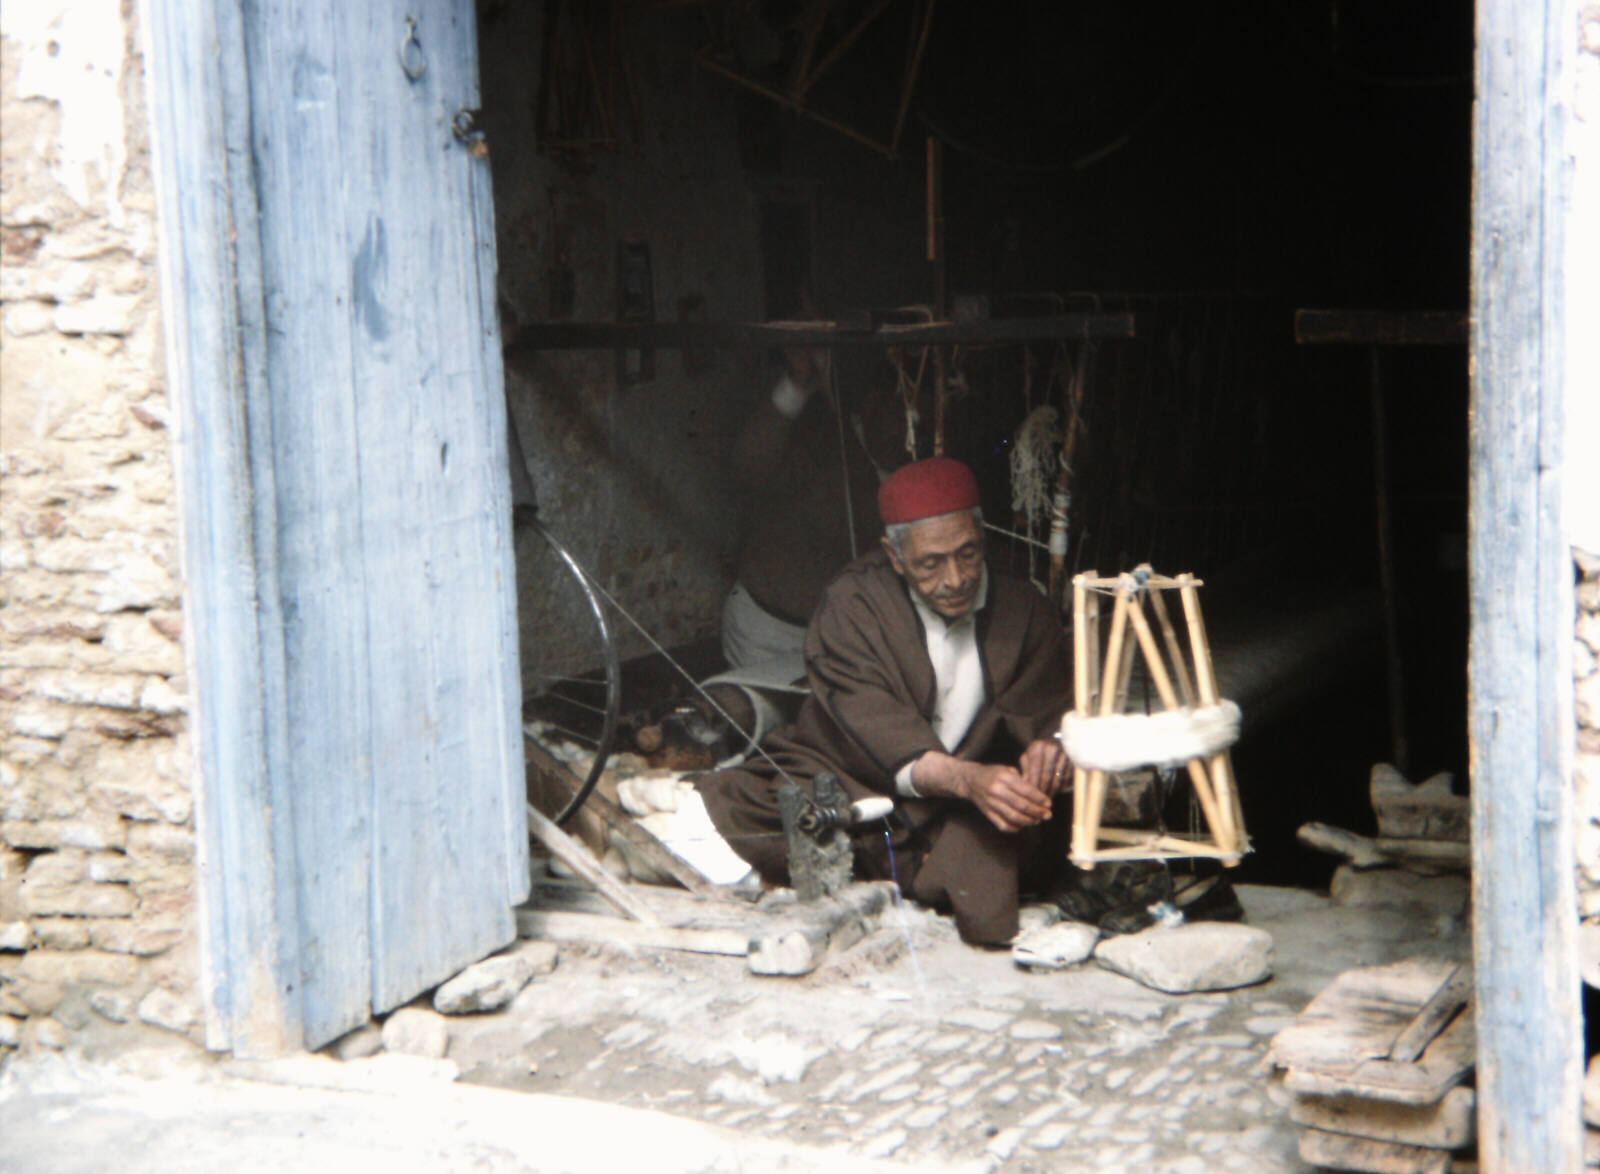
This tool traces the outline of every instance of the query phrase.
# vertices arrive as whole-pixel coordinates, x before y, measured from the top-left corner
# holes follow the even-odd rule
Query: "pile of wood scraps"
[[[1470,964],[1441,959],[1414,958],[1392,964],[1351,970],[1334,979],[1271,1044],[1267,1063],[1283,1070],[1283,1083],[1291,1095],[1290,1118],[1304,1128],[1298,1151],[1305,1162],[1328,1169],[1389,1174],[1440,1174],[1471,1160],[1475,1137],[1475,1093],[1466,1083],[1474,1070],[1476,1045],[1472,1007],[1473,974]]]
[[[664,884],[637,884],[608,870],[587,846],[561,829],[533,803],[527,806],[528,833],[570,877],[537,879],[530,901],[515,913],[520,937],[608,944],[630,949],[668,949],[745,957],[753,974],[799,976],[813,972],[829,955],[843,951],[871,934],[898,894],[888,882],[852,884],[816,901],[798,901],[791,889],[746,893],[711,883],[672,852],[600,788],[588,797],[580,814],[603,825],[611,838],[624,841],[629,859],[646,862]],[[536,740],[527,738],[525,752],[531,794],[541,786],[567,793],[579,786],[575,777]]]
[[[1414,785],[1390,764],[1376,764],[1370,775],[1370,796],[1379,829],[1376,839],[1322,823],[1307,823],[1298,830],[1298,838],[1308,846],[1345,858],[1350,866],[1359,870],[1394,866],[1427,876],[1470,870],[1470,799],[1453,793],[1453,775],[1444,771]]]

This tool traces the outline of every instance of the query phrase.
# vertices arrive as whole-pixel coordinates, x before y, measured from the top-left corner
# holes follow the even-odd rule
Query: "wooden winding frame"
[[[1124,714],[1136,645],[1141,654],[1164,709],[1216,705],[1220,699],[1197,592],[1202,582],[1189,574],[1172,577],[1156,575],[1143,565],[1134,572],[1104,579],[1092,570],[1073,577],[1075,712],[1082,719]],[[1229,752],[1224,749],[1205,758],[1191,758],[1185,765],[1210,835],[1187,835],[1162,831],[1100,827],[1109,772],[1075,766],[1071,861],[1086,869],[1101,861],[1210,857],[1232,868],[1249,849]],[[1188,658],[1178,636],[1163,593],[1176,590],[1179,594],[1189,637]],[[1100,642],[1100,600],[1108,593],[1114,601],[1103,663]],[[1160,646],[1145,611],[1146,600],[1162,635]]]

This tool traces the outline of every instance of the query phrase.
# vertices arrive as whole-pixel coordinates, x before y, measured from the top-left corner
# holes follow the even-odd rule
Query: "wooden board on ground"
[[[1354,969],[1339,976],[1313,1000],[1291,1025],[1274,1036],[1269,1054],[1274,1063],[1288,1069],[1285,1084],[1292,1092],[1325,1096],[1354,1096],[1413,1105],[1436,1104],[1475,1064],[1475,1033],[1470,1004],[1462,1010],[1460,997],[1471,977],[1465,966],[1450,960],[1413,958],[1389,965]]]
[[[1475,1137],[1475,1093],[1467,1087],[1455,1087],[1435,1105],[1404,1105],[1353,1097],[1295,1096],[1290,1105],[1290,1119],[1296,1123],[1328,1132],[1402,1144],[1442,1149],[1455,1149],[1471,1144]]]
[[[806,905],[794,900],[790,890],[771,891],[755,904],[703,898],[666,888],[650,888],[649,904],[659,923],[648,926],[614,916],[606,902],[582,885],[547,880],[539,882],[529,903],[516,912],[521,936],[561,941],[587,941],[639,948],[675,949],[746,957],[754,974],[799,976],[812,972],[828,955],[849,948],[877,927],[878,919],[894,900],[893,887],[883,882],[851,884],[841,895]]]
[[[1367,1174],[1446,1174],[1451,1165],[1450,1151],[1358,1138],[1309,1128],[1300,1138],[1299,1155],[1308,1164],[1334,1170],[1363,1172]]]

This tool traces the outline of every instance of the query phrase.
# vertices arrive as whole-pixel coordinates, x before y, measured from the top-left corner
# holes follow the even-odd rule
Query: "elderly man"
[[[745,769],[708,774],[697,785],[706,810],[720,835],[769,882],[786,883],[788,872],[776,793],[785,776],[804,782],[825,771],[838,775],[852,800],[877,794],[898,797],[890,826],[892,859],[880,824],[853,834],[857,875],[895,880],[920,902],[952,909],[964,941],[1004,943],[1017,932],[1019,879],[1037,854],[1058,864],[1063,854],[1039,842],[1069,768],[1061,748],[1049,737],[1070,701],[1064,632],[1051,606],[1028,584],[987,568],[976,481],[961,462],[938,457],[906,466],[884,480],[877,498],[886,533],[879,549],[847,565],[828,587],[808,629],[804,656],[811,691],[794,723],[775,732]]]

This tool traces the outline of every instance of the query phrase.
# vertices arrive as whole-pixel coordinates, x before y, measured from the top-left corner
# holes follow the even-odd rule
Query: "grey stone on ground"
[[[408,1007],[396,1011],[385,1021],[381,1034],[384,1049],[389,1052],[435,1059],[443,1058],[448,1048],[450,1034],[444,1016],[422,1008]]]
[[[447,1014],[465,1014],[498,1010],[510,1003],[535,975],[534,960],[519,950],[485,959],[470,966],[440,986],[435,993],[433,1003],[435,1010]]]
[[[1459,917],[1466,911],[1470,894],[1470,880],[1462,875],[1421,876],[1404,869],[1394,868],[1358,870],[1344,864],[1335,870],[1330,887],[1330,896],[1335,906],[1392,909],[1425,915]]]
[[[327,1053],[340,1061],[350,1061],[377,1055],[384,1047],[381,1028],[376,1024],[369,1021],[335,1041],[326,1048]]]
[[[1176,994],[1229,989],[1251,985],[1271,977],[1272,936],[1262,929],[1238,924],[1204,922],[1148,929],[1142,933],[1115,937],[1099,942],[1094,957],[1100,964],[1156,990]]]

